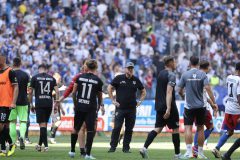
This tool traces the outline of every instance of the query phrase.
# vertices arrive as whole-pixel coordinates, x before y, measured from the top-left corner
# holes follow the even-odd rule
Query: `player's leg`
[[[43,143],[45,147],[43,151],[48,151],[48,147],[47,134],[47,124],[49,120],[52,109],[53,108],[47,107],[45,108],[36,108],[37,122],[39,124],[40,128],[40,136],[38,146],[36,146],[36,150],[39,151],[41,151],[41,146]]]
[[[155,128],[155,129],[150,132],[149,133],[142,149],[140,149],[140,153],[144,159],[145,158],[148,157],[147,154],[147,150],[150,145],[153,141],[157,135],[157,134],[161,132],[163,128],[166,124],[166,122],[164,118],[163,117],[164,113],[162,112],[157,111],[156,117]]]
[[[195,118],[193,112],[193,110],[187,109],[185,107],[184,112],[184,119],[185,133],[185,137],[186,149],[186,153],[184,154],[184,158],[191,158],[193,157],[192,152],[192,126]]]
[[[28,109],[27,122],[27,126],[25,134],[25,143],[28,144],[32,144],[32,142],[30,141],[28,133],[29,133],[30,121],[30,107],[28,104]]]
[[[28,111],[28,106],[26,105],[24,106],[18,106],[17,109],[18,114],[20,123],[20,135],[19,139],[20,143],[20,149],[25,149],[25,147],[24,140],[27,127]]]
[[[180,148],[180,142],[179,125],[179,114],[177,108],[178,107],[175,107],[171,109],[171,113],[169,118],[167,120],[167,124],[168,128],[172,129],[173,130],[172,135],[172,141],[174,146],[175,156],[174,154],[174,159],[179,159],[181,157]]]
[[[206,114],[204,125],[206,126],[206,129],[204,131],[204,135],[205,141],[207,140],[214,129],[213,124],[212,116],[209,110],[208,111],[207,109]],[[194,157],[197,157],[198,153],[198,132],[196,132],[194,138],[194,144],[193,151]]]
[[[5,107],[0,107],[0,141],[1,149],[0,156],[6,156],[6,151],[5,138],[4,129],[6,121],[7,115],[5,114],[7,114],[5,109],[3,108]]]
[[[17,106],[16,108],[11,110],[10,115],[8,120],[10,121],[9,129],[9,134],[13,144],[11,145],[11,149],[9,150],[8,155],[9,156],[13,155],[15,151],[17,138],[16,125],[17,115],[18,111],[17,113]],[[7,132],[6,130],[6,136],[8,133],[7,134],[8,130]]]
[[[75,148],[78,137],[78,133],[85,119],[86,114],[84,112],[76,111],[74,117],[74,125],[71,135],[71,151],[69,152],[69,156],[73,158],[75,155]]]
[[[2,122],[2,119],[0,119],[1,120],[0,125],[0,144],[1,146],[0,157],[4,156],[3,157],[7,156],[6,145],[5,143],[6,139],[5,141],[6,137],[5,139],[4,129],[5,123]]]
[[[10,136],[14,144],[15,142],[16,144],[17,138],[16,126],[17,114],[17,106],[16,108],[11,110],[9,118],[10,124]]]
[[[237,117],[234,115],[229,114],[225,113],[225,115],[222,128],[225,130],[227,130],[227,132],[224,132],[221,136],[218,142],[216,147],[212,150],[213,155],[217,158],[220,158],[221,156],[220,150],[221,148],[233,134],[237,124]]]
[[[110,145],[111,147],[108,152],[115,152],[116,148],[118,144],[118,141],[120,133],[124,120],[124,115],[125,117],[124,113],[125,114],[123,110],[117,109],[116,108],[115,116],[114,129],[112,131],[111,140]]]
[[[9,153],[8,151],[7,155],[10,156],[15,152],[16,146],[16,145],[12,143],[12,140],[10,136],[9,129],[9,121],[10,109],[8,107],[4,107],[1,109],[3,109],[1,113],[1,117],[0,117],[4,127],[2,131],[2,136],[1,134],[2,138],[1,143],[3,146],[2,146],[4,151],[5,150],[6,150],[5,142],[8,142],[9,144]],[[11,155],[8,155],[9,154]]]
[[[78,134],[78,138],[80,150],[80,153],[82,157],[86,155],[85,148],[85,138],[86,126],[85,122],[84,122]]]
[[[125,133],[123,142],[123,146],[122,151],[125,153],[130,153],[130,143],[132,139],[133,128],[134,128],[136,117],[136,110],[127,110],[125,115]]]
[[[229,160],[232,158],[230,158],[232,154],[236,149],[240,147],[240,138],[238,139],[237,139],[231,147],[222,157],[223,160]]]
[[[52,125],[50,133],[50,143],[55,144],[56,143],[55,139],[56,133],[58,129],[58,128],[61,124],[61,119],[59,111],[58,113],[54,114],[53,112],[52,119]]]
[[[203,150],[203,146],[205,138],[204,135],[204,130],[205,116],[201,116],[203,115],[206,115],[206,108],[198,108],[200,109],[196,109],[195,112],[196,122],[198,137],[198,157],[203,159],[207,159],[208,158],[204,155]]]
[[[86,158],[93,159],[94,159],[91,155],[91,151],[94,137],[95,133],[96,112],[94,111],[90,112],[89,111],[86,117],[85,120],[87,131],[86,147]]]

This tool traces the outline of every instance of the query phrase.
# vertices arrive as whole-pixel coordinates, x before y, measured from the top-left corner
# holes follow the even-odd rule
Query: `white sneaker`
[[[216,159],[217,158],[221,158],[221,154],[219,150],[215,148],[212,150],[212,152]]]
[[[178,160],[181,159],[182,155],[181,153],[177,154],[178,155],[175,154],[173,158],[174,160]]]
[[[50,143],[52,144],[56,144],[57,142],[56,143],[55,138],[49,138]]]
[[[187,151],[184,155],[179,157],[179,159],[190,159],[194,158],[192,153],[187,153]]]
[[[208,156],[207,158],[203,153],[198,153],[197,159],[207,159],[208,160]]]
[[[148,155],[147,149],[144,147],[140,149],[139,152],[143,159],[148,159],[149,158]]]
[[[86,154],[85,159],[97,159],[91,155],[87,155]]]
[[[44,147],[43,151],[41,152],[48,152],[49,148],[50,147]]]
[[[74,158],[75,156],[75,152],[71,152],[71,150],[68,154],[70,158]]]

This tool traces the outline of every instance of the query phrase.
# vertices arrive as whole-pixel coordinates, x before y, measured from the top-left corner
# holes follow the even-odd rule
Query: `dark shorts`
[[[10,122],[8,120],[11,110],[10,111],[9,107],[0,107],[0,123],[5,123]]]
[[[87,130],[88,131],[93,131],[95,130],[95,126],[97,114],[96,111],[83,112],[81,111],[75,111],[74,122],[74,129],[77,131],[79,131],[82,126],[83,123],[85,122]]]
[[[52,111],[52,107],[47,107],[43,108],[36,108],[36,113],[37,123],[47,123],[48,122]]]
[[[179,114],[177,109],[173,109],[175,110],[172,110],[168,119],[164,119],[163,117],[165,113],[165,111],[157,111],[156,117],[155,128],[159,128],[164,127],[167,125],[168,128],[170,129],[174,129],[179,128]]]
[[[205,124],[206,112],[206,108],[189,109],[188,109],[184,108],[184,125],[193,125],[193,123],[194,121],[196,125],[203,125]]]

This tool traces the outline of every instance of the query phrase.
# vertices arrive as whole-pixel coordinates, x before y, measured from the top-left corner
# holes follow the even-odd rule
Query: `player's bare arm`
[[[56,100],[54,101],[59,103],[56,103],[59,105],[54,105],[54,109],[57,110],[59,110],[60,106],[60,105],[59,101],[60,103],[59,98],[59,94],[60,96],[58,86],[57,85],[55,86],[54,87]]]
[[[77,90],[78,86],[77,83],[74,83],[74,85],[72,93],[72,97],[74,105],[74,109],[77,105],[77,96],[76,98]]]
[[[179,95],[180,95],[183,100],[184,98],[184,89],[183,88],[179,88]]]
[[[217,104],[214,104],[212,100],[209,98],[208,97],[207,101],[213,109],[214,108],[215,108]],[[216,119],[217,115],[217,111],[214,111],[213,114],[213,115]],[[218,109],[218,106],[217,107]]]
[[[216,104],[215,97],[214,96],[210,85],[205,85],[205,88],[210,98],[215,105],[210,106],[213,108],[214,112],[217,112],[218,110],[218,106]]]
[[[145,88],[141,90],[140,100],[138,102],[136,107],[140,106],[143,100],[145,99],[146,95],[146,89]]]
[[[105,110],[103,102],[103,96],[102,98],[103,93],[101,92],[99,92],[98,95],[98,112],[100,109],[103,116],[105,114]]]
[[[35,112],[35,108],[33,104],[33,88],[29,87],[29,98],[30,108],[32,112]]]
[[[111,85],[109,85],[107,89],[108,91],[109,97],[112,101],[113,104],[117,107],[121,106],[120,105],[113,97],[113,95],[114,87]]]
[[[13,100],[11,106],[11,108],[16,108],[16,103],[18,96],[19,92],[19,88],[17,83],[15,84],[13,84]]]
[[[166,100],[167,108],[166,112],[164,116],[164,119],[168,119],[170,115],[171,108],[172,98],[173,87],[169,85],[167,85],[167,89]]]

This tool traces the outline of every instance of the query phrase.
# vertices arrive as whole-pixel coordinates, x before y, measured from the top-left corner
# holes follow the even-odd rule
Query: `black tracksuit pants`
[[[136,109],[121,109],[117,108],[115,114],[114,128],[112,132],[111,140],[110,145],[112,146],[110,147],[115,149],[117,147],[118,143],[118,141],[120,133],[124,120],[125,120],[125,131],[123,143],[123,150],[129,150],[130,148],[130,144],[132,137],[133,129],[135,124],[136,116]]]

